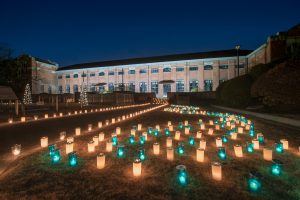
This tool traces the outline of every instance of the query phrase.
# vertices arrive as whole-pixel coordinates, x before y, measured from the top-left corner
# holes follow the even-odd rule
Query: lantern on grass
[[[156,125],[155,128],[156,129],[159,131],[160,131],[160,125]]]
[[[184,144],[182,143],[178,143],[177,149],[177,153],[180,155],[183,155],[185,152]]]
[[[75,130],[75,135],[78,136],[81,134],[81,128],[79,127],[78,126]]]
[[[281,175],[282,171],[282,167],[283,163],[280,161],[276,159],[273,159],[272,162],[271,171],[273,175],[277,176]]]
[[[228,143],[228,137],[225,135],[223,135],[222,138],[222,142],[224,143]]]
[[[112,124],[116,123],[115,122],[115,118],[112,118],[111,121]]]
[[[184,124],[181,122],[179,122],[179,129],[183,129],[184,128]]]
[[[160,130],[156,129],[154,131],[154,136],[159,136],[159,131]]]
[[[213,125],[213,123],[214,125],[213,120],[209,120],[209,125]]]
[[[208,133],[209,135],[213,135],[213,129],[211,128],[209,128]]]
[[[116,135],[112,135],[112,139],[111,137],[112,141],[112,145],[115,146],[118,144],[118,139]]]
[[[224,147],[219,147],[218,149],[218,153],[217,153],[219,158],[222,160],[226,160],[227,154],[226,156],[226,151]]]
[[[206,147],[206,140],[202,139],[203,140],[200,140],[199,148],[204,149],[205,151]]]
[[[172,147],[168,147],[167,150],[167,159],[172,161],[174,158],[174,149]]]
[[[196,138],[198,138],[198,139],[202,137],[202,132],[201,131],[197,131]]]
[[[88,131],[92,131],[92,124],[88,124]]]
[[[64,131],[62,132],[60,132],[60,140],[63,141],[66,137],[66,132]]]
[[[170,133],[169,128],[165,128],[165,132],[164,130],[166,136],[170,135]]]
[[[187,168],[183,165],[178,165],[177,167],[176,165],[177,175],[177,179],[180,185],[184,185],[188,184],[188,175],[186,169]]]
[[[116,127],[116,134],[119,135],[121,134],[121,128],[120,127]]]
[[[104,132],[100,132],[98,138],[100,142],[104,140],[105,136]]]
[[[201,124],[200,127],[201,130],[205,130],[205,124]]]
[[[99,153],[97,156],[97,169],[103,169],[105,166],[105,154],[103,153]]]
[[[194,146],[195,144],[195,140],[193,136],[190,136],[188,141],[189,145]]]
[[[73,144],[75,143],[71,142],[67,142],[66,145],[66,154],[68,154],[72,152],[73,152]]]
[[[112,141],[108,140],[106,143],[106,150],[107,152],[111,152],[113,148],[113,144]]]
[[[98,128],[102,128],[102,122],[100,120],[98,123]]]
[[[243,134],[243,127],[238,127],[238,133]]]
[[[41,137],[40,142],[41,143],[41,147],[47,147],[48,145],[48,137]]]
[[[133,135],[130,135],[129,138],[129,144],[134,144],[135,143],[135,139]]]
[[[235,132],[231,132],[231,138],[232,140],[236,140],[237,138],[237,133]]]
[[[242,146],[240,145],[234,145],[235,156],[238,157],[243,157],[243,153]]]
[[[26,121],[26,117],[21,117],[21,122],[25,122]]]
[[[13,118],[8,118],[8,123],[11,123],[9,124],[13,123]]]
[[[53,164],[56,164],[60,162],[61,158],[60,152],[59,149],[54,149],[52,155],[51,156],[51,160]]]
[[[283,153],[284,150],[283,145],[280,141],[279,143],[275,143],[275,151],[278,153]]]
[[[46,120],[48,118],[48,114],[45,114],[44,117]],[[54,114],[53,117],[56,117],[56,114]]]
[[[38,116],[36,115],[34,115],[34,120],[38,120]]]
[[[138,152],[138,156],[141,161],[144,161],[146,159],[145,150],[143,148],[139,148]]]
[[[174,129],[173,125],[170,125],[169,127],[169,131],[173,131]]]
[[[21,144],[16,144],[11,147],[12,153],[15,157],[16,156],[20,155],[21,151]]]
[[[283,149],[287,150],[288,148],[289,150],[289,144],[287,139],[281,139],[280,141],[283,145]]]
[[[250,137],[254,137],[255,135],[255,131],[252,129],[249,130],[249,135]]]
[[[160,153],[160,146],[158,142],[155,142],[153,145],[153,152],[156,156],[157,155]]]
[[[171,126],[172,124],[172,122],[170,121],[168,121],[167,126]]]
[[[247,182],[249,190],[252,192],[257,192],[261,190],[262,184],[262,180],[261,182],[262,177],[263,176],[259,173],[255,171],[253,171],[249,173],[249,175],[248,182]]]
[[[77,166],[78,162],[77,152],[76,154],[76,152],[72,152],[68,154],[69,164],[72,168],[73,167]]]
[[[169,136],[166,140],[166,147],[172,147],[172,138],[170,137]]]
[[[124,157],[125,155],[125,146],[123,145],[118,145],[117,148],[117,156],[120,157]]]
[[[261,134],[257,134],[257,138],[259,142],[259,144],[264,144],[264,136]]]
[[[97,135],[93,137],[94,145],[97,146],[98,146],[99,142],[99,137]]]
[[[141,176],[142,167],[142,163],[140,159],[135,159],[133,163],[133,176],[137,177],[140,176]]]
[[[144,136],[145,140],[146,142],[147,140],[147,134],[148,136],[147,132],[143,132],[142,135]]]
[[[94,141],[92,140],[88,142],[88,152],[90,153],[95,151],[95,148]]]
[[[253,143],[249,142],[247,142],[246,145],[246,151],[249,153],[253,153],[254,149],[253,145],[254,147]]]
[[[216,146],[218,147],[222,147],[222,139],[219,137],[217,137],[216,140]]]
[[[145,136],[144,135],[140,135],[140,137],[139,141],[140,145],[144,145],[146,141]]]
[[[259,142],[257,139],[253,139],[252,141],[254,149],[259,149],[259,145],[260,147]]]
[[[131,135],[135,136],[136,131],[135,128],[132,128],[130,132],[130,136]]]
[[[74,142],[74,137],[67,137],[67,142]]]
[[[273,153],[272,149],[268,148],[264,148],[263,151],[263,156],[264,160],[271,161],[272,161],[273,157],[272,156],[272,151]]]
[[[105,125],[109,125],[109,120],[105,120]]]
[[[152,127],[148,127],[148,133],[151,134],[152,134],[153,130],[152,131]]]
[[[185,120],[184,122],[184,126],[187,126],[188,124],[188,120]]]
[[[142,125],[143,124],[139,123],[137,129],[139,131],[143,130],[142,129]]]
[[[217,162],[212,162],[211,166],[212,172],[212,177],[214,180],[221,181],[222,179],[222,167],[221,163]]]
[[[189,130],[191,130],[187,127],[185,127],[185,135],[188,135],[189,134]]]
[[[180,131],[176,131],[175,134],[175,140],[180,140]]]
[[[204,162],[204,149],[198,148],[196,151],[196,160],[199,162]]]

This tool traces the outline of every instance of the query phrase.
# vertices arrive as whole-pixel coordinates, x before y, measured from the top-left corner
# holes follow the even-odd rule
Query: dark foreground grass
[[[251,139],[246,135],[240,135],[238,140],[229,142],[226,146],[228,158],[223,164],[223,179],[219,183],[211,178],[211,170],[210,163],[218,159],[216,155],[215,137],[225,132],[221,130],[210,136],[205,133],[203,137],[207,140],[207,149],[205,153],[206,158],[204,163],[195,162],[196,149],[199,143],[197,139],[195,147],[187,145],[187,137],[183,133],[181,141],[185,143],[186,151],[185,155],[180,156],[175,153],[175,161],[166,160],[165,136],[156,137],[150,136],[145,146],[147,158],[143,163],[142,170],[142,176],[138,178],[132,177],[132,161],[136,156],[139,145],[129,145],[127,141],[131,126],[143,122],[143,131],[149,126],[155,127],[156,124],[160,124],[161,128],[165,128],[168,120],[177,125],[179,121],[189,120],[193,127],[192,135],[198,128],[196,122],[200,117],[207,123],[208,117],[188,115],[181,115],[157,111],[151,114],[143,116],[135,121],[121,123],[122,135],[119,140],[126,145],[126,158],[118,158],[115,153],[116,149],[111,153],[106,153],[106,167],[102,170],[96,169],[96,153],[105,151],[105,142],[100,143],[95,153],[87,153],[87,143],[94,134],[75,139],[75,149],[80,157],[78,167],[72,168],[67,163],[64,145],[57,146],[61,149],[62,159],[60,164],[55,165],[51,164],[50,159],[46,151],[39,152],[16,161],[14,168],[0,183],[0,199],[122,199],[126,200],[155,199],[225,199],[238,200],[242,199],[295,200],[300,199],[300,159],[294,148],[280,155],[274,153],[274,157],[284,162],[284,171],[282,176],[276,177],[270,174],[271,162],[263,161],[261,149],[250,155],[245,153],[243,158],[235,158],[233,148],[233,144],[243,144]],[[293,138],[293,134],[297,134],[294,130],[266,124],[255,122],[266,137],[266,146],[273,146],[274,142],[282,137],[284,132],[288,138]],[[247,179],[249,171],[254,169],[263,174],[263,189],[258,193],[250,193],[247,188]],[[188,185],[182,186],[177,183],[175,167],[180,164],[185,164],[191,181]],[[152,144],[156,141],[160,142],[161,149],[160,156],[153,155]],[[106,138],[110,138],[110,133],[114,131],[115,127],[105,128]],[[296,139],[293,143],[299,142],[298,137]]]

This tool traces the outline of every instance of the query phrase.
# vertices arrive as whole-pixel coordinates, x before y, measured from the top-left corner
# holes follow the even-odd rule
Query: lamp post
[[[236,45],[235,48],[237,51],[237,76],[239,76],[239,53],[240,45]]]

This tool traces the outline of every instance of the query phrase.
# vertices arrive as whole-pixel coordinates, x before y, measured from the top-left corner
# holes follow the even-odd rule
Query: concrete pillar
[[[15,113],[18,117],[19,111],[19,104],[18,106],[19,101],[17,100],[15,100]]]

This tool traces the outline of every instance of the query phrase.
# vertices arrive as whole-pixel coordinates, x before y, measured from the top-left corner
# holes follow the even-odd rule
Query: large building
[[[78,64],[58,68],[57,64],[47,61],[44,63],[40,60],[35,60],[40,71],[33,71],[33,73],[40,74],[40,77],[36,76],[35,87],[33,82],[33,93],[73,93],[78,92],[85,86],[89,92],[103,92],[119,90],[127,90],[135,92],[150,92],[155,93],[158,98],[162,98],[166,97],[168,92],[214,91],[220,83],[246,73],[254,66],[258,64],[265,64],[291,53],[300,42],[299,24],[285,32],[281,32],[274,36],[268,38],[267,42],[254,51],[237,49],[218,51],[195,53],[150,57],[119,60],[97,62]]]

